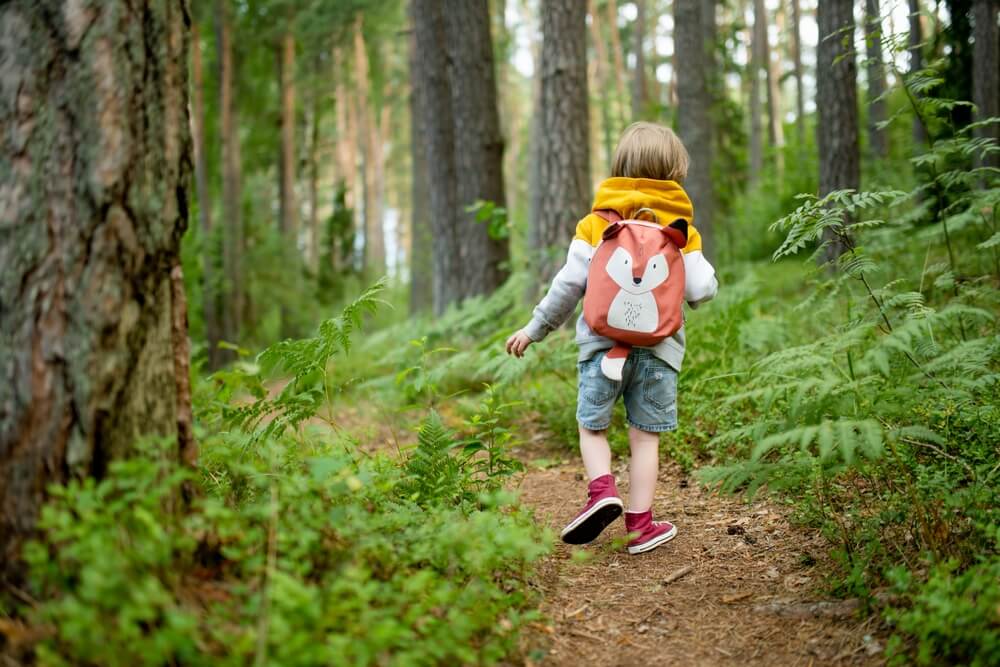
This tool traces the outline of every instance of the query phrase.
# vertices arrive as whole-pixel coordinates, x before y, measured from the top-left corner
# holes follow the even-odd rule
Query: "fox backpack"
[[[637,219],[623,220],[617,212],[609,210],[594,211],[609,223],[591,260],[584,299],[583,315],[586,322],[595,333],[611,339],[615,344],[602,361],[602,372],[612,380],[621,380],[623,367],[632,346],[652,347],[676,333],[683,324],[682,308],[685,289],[685,268],[681,249],[687,244],[688,222],[679,218],[668,226]],[[645,212],[655,215],[650,209],[640,209],[635,216]]]

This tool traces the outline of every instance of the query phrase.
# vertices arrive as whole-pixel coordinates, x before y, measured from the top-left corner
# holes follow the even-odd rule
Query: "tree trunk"
[[[762,170],[763,156],[762,116],[761,112],[760,93],[761,86],[760,75],[765,63],[767,37],[766,16],[764,9],[763,0],[754,0],[754,21],[751,45],[751,55],[749,69],[751,118],[750,139],[750,168],[749,181],[751,185],[756,183]]]
[[[576,223],[590,210],[588,103],[586,59],[586,4],[575,0],[548,0],[542,4],[542,49],[540,66],[541,86],[539,115],[541,123],[539,158],[540,213],[531,221],[535,226],[534,234],[538,283],[545,284],[553,276],[573,235]]]
[[[766,72],[768,117],[769,121],[769,142],[774,155],[775,169],[779,184],[783,178],[784,164],[784,135],[782,115],[782,103],[780,83],[780,51],[777,45],[772,50],[765,30],[764,52],[766,57],[765,66]],[[783,31],[783,14],[780,5],[774,17],[779,36]]]
[[[883,34],[880,5],[879,0],[866,0],[865,30],[867,63],[868,119],[867,125],[870,155],[876,158],[885,158],[888,153],[888,140],[885,128],[877,127],[887,119],[886,101],[882,98],[887,86],[882,57],[882,42]]]
[[[605,169],[610,171],[614,148],[614,142],[610,110],[612,101],[607,98],[610,91],[608,72],[608,60],[607,49],[600,31],[600,21],[596,8],[595,0],[588,0],[588,13],[591,18],[590,26],[591,36],[595,52],[596,66],[596,80],[600,100],[598,104],[601,116],[602,140],[605,159]]]
[[[309,228],[307,254],[307,260],[311,271],[315,274],[319,268],[319,250],[322,242],[321,237],[319,206],[319,173],[320,167],[319,148],[321,104],[320,99],[321,95],[314,84],[314,89],[311,95],[311,107],[309,117],[309,148],[308,157],[309,179]],[[314,65],[314,69],[317,80],[321,78],[321,70],[318,59]]]
[[[47,485],[83,477],[103,477],[110,462],[131,452],[143,436],[177,438],[176,457],[189,459],[192,449],[180,436],[189,414],[187,377],[177,372],[175,353],[185,354],[187,339],[177,287],[180,239],[187,226],[190,135],[187,113],[186,18],[182,3],[105,1],[100,10],[48,0],[16,0],[0,6],[2,76],[0,96],[11,103],[0,106],[0,141],[7,160],[0,172],[0,223],[5,231],[0,244],[0,422],[0,579],[18,581],[20,545],[31,537]]]
[[[606,9],[610,35],[611,52],[613,56],[615,68],[615,82],[617,90],[616,103],[619,132],[629,122],[625,105],[627,99],[626,88],[627,74],[625,66],[618,24],[618,9],[616,0],[607,0]]]
[[[635,61],[635,67],[632,80],[632,118],[634,122],[643,119],[648,104],[647,95],[646,69],[644,44],[645,38],[646,10],[646,0],[635,0],[636,12],[636,18],[633,24],[633,29]]]
[[[817,106],[818,114],[817,141],[819,156],[819,193],[821,197],[832,191],[849,188],[858,189],[860,184],[860,161],[858,143],[857,71],[853,48],[853,4],[851,0],[820,0],[817,12],[819,35],[817,58]],[[826,252],[827,259],[834,259],[845,250],[832,241]]]
[[[804,91],[801,34],[801,19],[800,0],[791,0],[793,29],[792,34],[793,40],[792,53],[794,65],[794,73],[796,88],[796,122],[797,140],[800,151],[804,150],[806,139],[806,133]]]
[[[238,343],[240,335],[240,325],[244,304],[242,276],[243,229],[241,217],[241,201],[240,148],[237,127],[237,110],[233,93],[234,68],[231,31],[228,0],[217,0],[217,49],[219,61],[220,111],[220,130],[222,149],[222,169],[223,191],[222,214],[224,219],[223,268],[225,279],[223,316],[224,337],[227,342]],[[226,358],[232,358],[232,354],[224,350]]]
[[[706,0],[674,3],[675,60],[678,92],[677,122],[678,132],[692,158],[684,185],[694,205],[696,226],[705,238],[705,254],[709,256],[714,210],[714,194],[712,174],[713,136],[713,100],[711,79],[714,75],[714,38],[715,22],[714,3]]]
[[[908,44],[910,55],[909,72],[911,76],[924,68],[923,59],[923,37],[920,0],[909,0],[909,25]],[[918,146],[925,144],[927,140],[926,132],[921,120],[915,116],[912,122],[912,135],[914,143]]]
[[[202,301],[209,370],[216,370],[222,365],[222,351],[218,346],[221,336],[215,257],[216,243],[212,228],[212,206],[208,183],[205,146],[205,117],[203,95],[203,71],[200,34],[197,23],[191,24],[192,79],[192,128],[196,189],[199,217],[199,228],[202,244]]]
[[[379,278],[385,273],[386,263],[383,225],[380,197],[378,196],[380,163],[382,159],[378,138],[379,134],[378,122],[371,94],[369,80],[370,75],[368,58],[362,30],[363,22],[359,15],[354,34],[354,58],[358,116],[361,125],[360,132],[362,139],[364,206],[363,218],[364,224],[364,272],[369,279]]]
[[[281,102],[280,117],[279,202],[279,227],[290,248],[294,249],[297,243],[298,229],[298,215],[295,188],[296,177],[295,96],[295,43],[294,36],[290,30],[286,30],[282,36],[279,48],[278,59],[279,82]]]
[[[435,0],[412,0],[411,17],[414,27],[416,62],[419,66],[411,72],[413,88],[421,90],[416,100],[426,163],[426,171],[430,186],[429,194],[434,250],[433,290],[434,296],[434,312],[439,315],[451,304],[460,300],[463,292],[459,235],[459,208],[456,187],[455,146],[451,108],[451,94],[448,76],[447,55],[442,47],[446,36],[442,5]]]
[[[449,63],[448,71],[454,130],[455,166],[457,173],[456,189],[459,227],[454,232],[459,238],[461,250],[464,297],[490,293],[503,283],[508,275],[509,247],[507,238],[490,238],[488,224],[476,221],[476,214],[466,210],[479,200],[492,202],[501,207],[505,205],[505,197],[502,166],[503,141],[500,129],[488,0],[469,0],[453,4],[445,14]]]
[[[411,220],[409,269],[410,273],[410,314],[426,313],[433,305],[433,240],[431,230],[431,207],[427,171],[429,166],[427,162],[424,138],[426,130],[421,124],[420,112],[426,102],[421,99],[421,88],[415,82],[410,87],[410,136],[411,158]],[[409,43],[409,64],[411,73],[416,73],[420,66],[417,57],[415,38],[411,32]]]
[[[1000,6],[999,0],[975,0],[973,7],[974,33],[973,70],[973,101],[976,106],[976,120],[1000,116],[1000,36],[997,25],[997,16]],[[976,138],[990,138],[1000,143],[1000,125],[994,123],[974,130]],[[980,166],[1000,167],[1000,156],[995,152],[979,163]]]

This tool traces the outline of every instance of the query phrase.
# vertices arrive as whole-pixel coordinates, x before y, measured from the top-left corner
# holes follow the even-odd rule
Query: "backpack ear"
[[[668,226],[663,228],[664,233],[681,249],[685,247],[687,243],[688,233],[688,222],[682,218],[678,218]]]
[[[612,238],[616,236],[622,229],[622,225],[618,222],[614,222],[607,227],[603,233],[602,238],[603,240],[607,240]]]

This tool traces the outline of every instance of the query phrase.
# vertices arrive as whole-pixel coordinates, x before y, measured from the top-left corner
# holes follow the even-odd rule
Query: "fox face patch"
[[[626,292],[637,295],[649,292],[663,283],[669,276],[669,269],[666,257],[662,254],[657,254],[647,260],[641,278],[636,273],[636,262],[627,249],[623,247],[617,247],[607,264],[607,272],[618,286]]]

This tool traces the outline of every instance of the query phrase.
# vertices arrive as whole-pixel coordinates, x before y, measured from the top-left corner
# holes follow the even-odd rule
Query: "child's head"
[[[649,179],[682,181],[686,178],[689,162],[689,155],[682,142],[670,128],[649,122],[635,122],[627,128],[620,139],[614,156],[611,177],[647,178]]]

